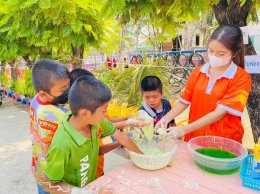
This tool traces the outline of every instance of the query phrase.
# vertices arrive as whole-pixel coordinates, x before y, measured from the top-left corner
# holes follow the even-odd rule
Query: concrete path
[[[14,105],[11,100],[5,100],[4,104],[0,108],[0,194],[37,194],[37,189],[36,184],[30,170],[31,158],[31,144],[29,130],[29,118],[28,107],[24,107],[21,105]],[[123,158],[112,152],[105,155],[105,172],[109,171],[113,169],[117,166],[126,162],[127,160]]]
[[[31,158],[31,144],[29,130],[29,113],[25,111],[20,109],[8,102],[7,103],[3,102],[5,103],[0,107],[0,139],[1,137],[0,146],[0,172],[1,170],[0,179],[0,194],[32,194],[37,192],[36,184],[30,170]]]

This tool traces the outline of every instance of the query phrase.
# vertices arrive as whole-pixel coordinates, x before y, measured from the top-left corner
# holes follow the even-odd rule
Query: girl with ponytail
[[[180,126],[167,129],[169,136],[173,136],[177,138],[184,136],[185,142],[196,136],[207,136],[207,135],[224,137],[232,139],[241,143],[244,131],[241,121],[241,117],[247,101],[251,87],[251,77],[244,69],[244,48],[242,31],[238,26],[232,25],[226,25],[218,28],[213,32],[208,45],[208,56],[209,62],[194,69],[189,78],[186,84],[184,92],[180,96],[179,100],[167,115],[166,114],[154,128],[166,127],[168,123],[181,113],[190,105],[189,121],[187,126],[180,127]]]

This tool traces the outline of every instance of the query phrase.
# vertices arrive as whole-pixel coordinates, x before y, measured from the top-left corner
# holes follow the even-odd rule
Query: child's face
[[[157,90],[153,91],[144,91],[143,94],[143,98],[146,104],[150,107],[155,109],[159,109],[161,106],[162,93],[160,91],[156,91]]]
[[[70,79],[68,78],[63,78],[65,79],[56,80],[54,81],[54,85],[51,87],[50,92],[46,93],[48,92],[40,91],[39,94],[45,101],[49,102],[53,102],[55,98],[56,98],[60,96],[68,89],[69,89],[70,85]],[[62,102],[61,104],[63,104]]]
[[[88,119],[88,123],[92,125],[96,125],[100,123],[103,119],[104,120],[105,117],[107,113],[108,103],[103,104],[102,106],[98,107],[94,113],[91,113],[91,114]]]

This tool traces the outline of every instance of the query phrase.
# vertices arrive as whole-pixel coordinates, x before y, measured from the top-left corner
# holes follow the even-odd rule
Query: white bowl
[[[162,139],[155,137],[151,142],[145,141],[147,140],[139,141],[135,141],[135,142],[140,149],[144,152],[153,149],[160,150],[161,153],[154,155],[148,155],[140,154],[130,151],[128,151],[130,156],[131,161],[138,167],[147,170],[156,170],[161,169],[167,166],[171,161],[171,160],[177,149],[177,145],[174,140],[170,139]]]

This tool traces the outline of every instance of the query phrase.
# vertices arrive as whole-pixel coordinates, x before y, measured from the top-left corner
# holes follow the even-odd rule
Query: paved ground
[[[36,184],[30,170],[31,158],[31,144],[29,132],[29,117],[28,108],[21,105],[13,105],[13,103],[9,101],[5,101],[3,105],[0,108],[0,194],[36,194],[37,192]],[[111,170],[117,166],[121,164],[126,162],[126,160],[112,152],[105,156],[105,172]]]
[[[29,113],[16,107],[10,103],[4,104],[0,108],[0,131],[1,135],[0,148],[0,169],[1,173],[0,178],[0,194],[15,194],[36,193],[36,185],[30,172],[30,167],[31,145],[29,133]]]

